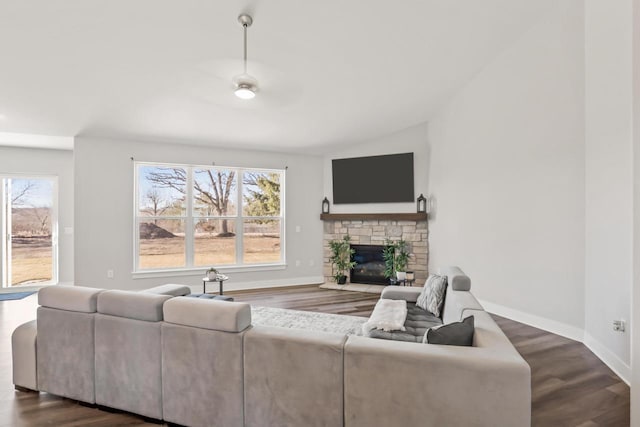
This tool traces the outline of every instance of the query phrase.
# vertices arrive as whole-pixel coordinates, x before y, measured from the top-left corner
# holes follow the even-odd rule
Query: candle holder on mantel
[[[326,196],[322,202],[322,213],[324,214],[328,214],[330,211],[330,203]]]
[[[426,202],[427,200],[422,193],[421,193],[419,197],[417,199],[417,213],[426,213]]]

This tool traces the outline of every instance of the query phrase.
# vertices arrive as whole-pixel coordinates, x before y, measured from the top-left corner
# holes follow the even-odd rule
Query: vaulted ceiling
[[[285,0],[254,1],[168,0],[23,0],[17,1],[1,0],[0,11],[0,131],[61,136],[88,135],[292,151],[323,151],[334,145],[363,141],[427,121],[439,106],[494,57],[548,13],[556,0],[431,0],[396,2],[385,0],[313,1]],[[242,71],[242,28],[235,18],[244,11],[255,18],[249,30],[249,72],[259,80],[260,91],[254,100],[244,102],[234,97],[230,79]]]

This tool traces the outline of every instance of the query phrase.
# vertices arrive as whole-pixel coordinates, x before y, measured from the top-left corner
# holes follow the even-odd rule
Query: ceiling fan
[[[243,51],[242,62],[232,58],[213,59],[200,64],[194,68],[190,69],[185,77],[185,83],[192,95],[209,104],[220,105],[226,107],[248,109],[273,108],[283,107],[299,101],[302,90],[302,85],[292,73],[286,73],[264,63],[253,60],[249,64],[247,53],[248,49],[247,30],[254,22],[253,17],[244,13],[239,15],[237,19],[243,30]],[[251,74],[248,73],[250,67]]]
[[[253,99],[258,91],[258,84],[257,79],[247,73],[247,29],[252,25],[253,21],[252,16],[245,14],[241,14],[238,18],[238,22],[242,25],[244,36],[244,50],[243,61],[244,69],[243,73],[233,78],[233,82],[235,87],[234,94],[239,98],[245,100]]]

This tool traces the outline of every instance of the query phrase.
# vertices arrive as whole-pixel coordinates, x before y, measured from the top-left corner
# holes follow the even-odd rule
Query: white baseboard
[[[252,289],[286,287],[289,286],[302,285],[321,284],[325,281],[323,276],[307,276],[305,277],[301,277],[282,279],[264,280],[258,281],[244,282],[230,281],[224,283],[224,291],[248,290]],[[207,292],[218,292],[218,284],[209,283],[207,286]],[[193,293],[202,293],[202,285],[191,285],[190,287]]]
[[[479,300],[486,311],[500,316],[544,330],[583,343],[589,350],[622,379],[625,383],[630,384],[631,372],[630,366],[626,364],[617,356],[583,329],[560,322],[492,303],[484,300]]]
[[[499,305],[483,300],[478,300],[486,311],[504,317],[538,328],[542,329],[567,338],[581,342],[584,340],[584,330],[580,328],[560,322]]]
[[[616,355],[587,332],[585,331],[583,343],[587,347],[612,370],[628,385],[630,385],[631,373],[631,367],[625,363]]]

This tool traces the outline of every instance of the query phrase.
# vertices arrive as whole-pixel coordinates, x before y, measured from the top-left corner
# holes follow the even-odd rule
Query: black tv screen
[[[398,154],[342,159],[333,159],[332,164],[333,186],[333,204],[339,204],[414,202],[414,180],[413,153]]]

